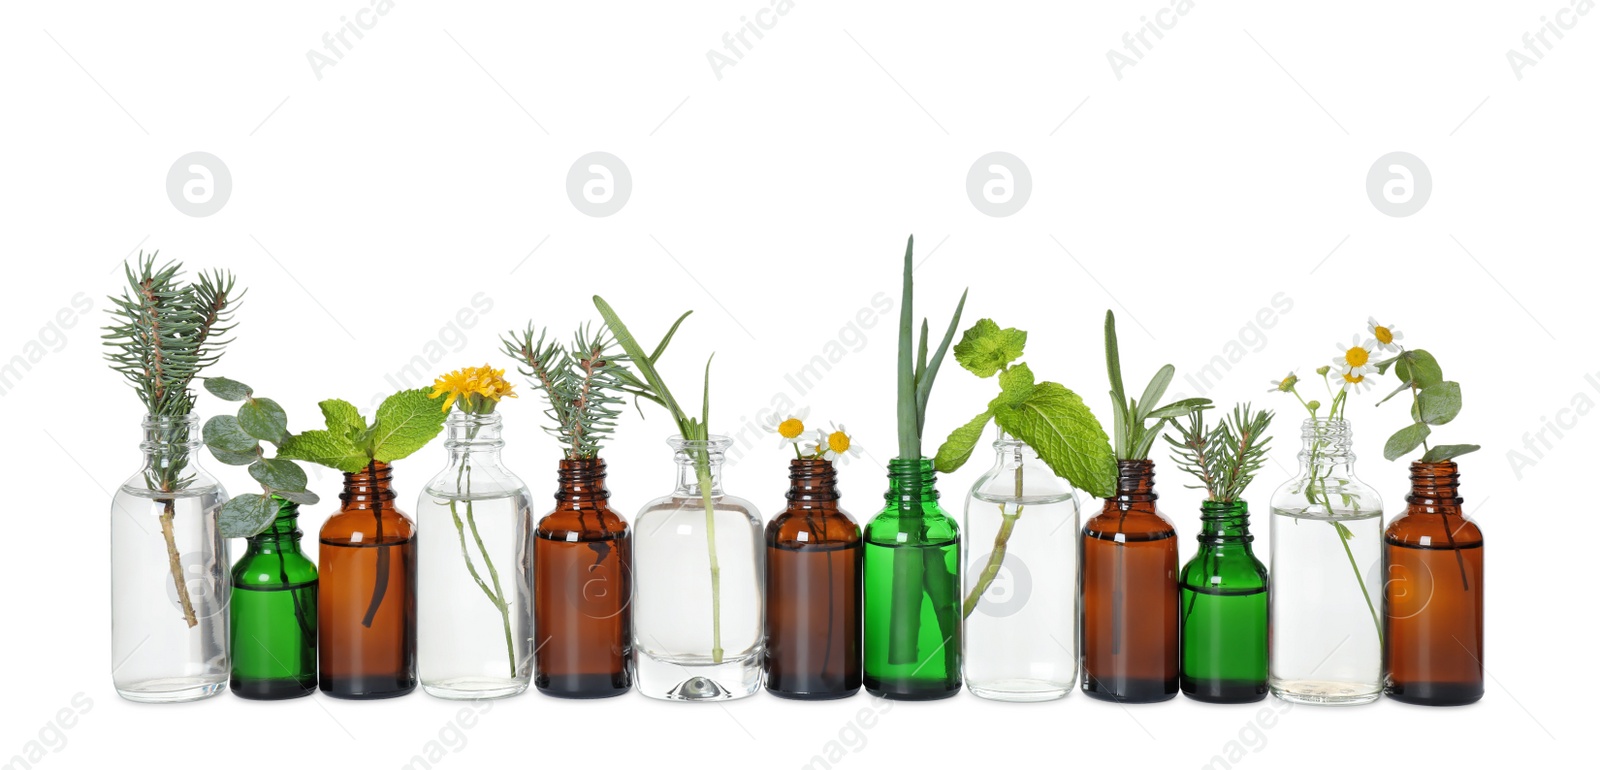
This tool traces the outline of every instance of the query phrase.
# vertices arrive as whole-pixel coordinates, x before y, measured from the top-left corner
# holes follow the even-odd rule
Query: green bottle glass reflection
[[[234,694],[250,699],[273,700],[310,695],[317,687],[316,623],[317,617],[317,569],[301,550],[297,505],[275,497],[280,509],[270,528],[248,539],[247,551],[233,567],[230,604],[232,664],[230,687]]]
[[[959,547],[957,522],[938,505],[931,459],[891,460],[886,506],[866,527],[864,551],[864,687],[872,694],[893,699],[926,700],[951,696],[960,689],[960,632]]]
[[[1198,552],[1183,568],[1180,579],[1181,643],[1180,689],[1188,697],[1212,703],[1241,703],[1262,700],[1268,692],[1267,620],[1268,616],[1268,572],[1252,551],[1246,502],[1204,501],[1201,505],[1202,528]]]

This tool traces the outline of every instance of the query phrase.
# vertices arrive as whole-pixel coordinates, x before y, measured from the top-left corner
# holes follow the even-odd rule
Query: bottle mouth
[[[723,453],[732,446],[733,440],[726,436],[713,434],[706,440],[690,440],[677,436],[669,437],[665,442],[676,451],[690,451],[694,450],[707,451],[715,453]]]

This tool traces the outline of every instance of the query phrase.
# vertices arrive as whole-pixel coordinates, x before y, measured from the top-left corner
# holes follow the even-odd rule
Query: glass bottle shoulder
[[[278,550],[267,552],[251,549],[235,564],[231,572],[233,583],[237,586],[276,586],[308,583],[317,580],[318,572],[316,566],[297,546],[291,550]]]
[[[705,499],[700,495],[691,493],[687,494],[676,492],[648,501],[635,516],[634,525],[635,529],[643,530],[646,521],[657,517],[682,515],[687,512],[697,512],[703,516],[705,509]],[[724,493],[712,494],[710,499],[713,510],[720,514],[736,514],[744,517],[755,527],[760,528],[762,522],[754,504],[742,498]]]
[[[1392,519],[1384,531],[1385,541],[1393,544],[1423,548],[1448,548],[1453,543],[1456,548],[1477,547],[1483,544],[1482,530],[1471,519],[1458,515],[1442,516],[1437,513],[1408,512]]]
[[[1271,499],[1272,512],[1279,515],[1311,519],[1364,519],[1382,515],[1383,501],[1377,490],[1366,484],[1352,474],[1317,477],[1313,474],[1307,474],[1285,482],[1275,490]]]
[[[1105,500],[1100,511],[1086,520],[1083,528],[1084,534],[1114,539],[1119,534],[1130,540],[1154,540],[1177,537],[1177,530],[1172,520],[1152,504],[1130,506],[1126,511],[1113,500]]]
[[[1182,569],[1179,582],[1182,586],[1200,591],[1261,589],[1267,587],[1268,575],[1266,566],[1243,544],[1203,545]]]
[[[373,544],[378,542],[378,533],[381,525],[383,543],[403,542],[415,535],[415,525],[410,516],[394,507],[393,500],[384,502],[380,512],[363,502],[357,505],[344,507],[325,521],[319,531],[319,539],[326,541],[348,542],[352,544]]]
[[[814,547],[847,547],[860,543],[862,536],[862,529],[848,513],[837,509],[829,511],[801,509],[785,509],[766,524],[766,541],[769,546],[791,549],[802,549]]]
[[[866,528],[865,538],[867,542],[879,545],[946,545],[955,543],[959,537],[959,527],[955,519],[936,503],[924,501],[915,511],[902,511],[898,505],[892,503],[871,520]]]

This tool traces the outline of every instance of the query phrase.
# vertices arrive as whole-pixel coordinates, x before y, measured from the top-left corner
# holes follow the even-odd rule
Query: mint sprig
[[[429,396],[426,388],[401,391],[386,398],[377,411],[375,420],[369,425],[356,407],[342,400],[332,399],[318,403],[324,415],[326,429],[305,431],[288,437],[279,447],[279,457],[315,463],[347,473],[359,473],[373,462],[391,463],[406,457],[425,446],[441,431],[447,415]]]

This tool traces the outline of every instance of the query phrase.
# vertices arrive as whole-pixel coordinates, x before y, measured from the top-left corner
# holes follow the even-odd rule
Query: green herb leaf
[[[253,464],[260,456],[259,452],[242,453],[232,452],[208,445],[208,450],[218,461],[230,466],[243,466]]]
[[[1000,374],[999,381],[1002,393],[996,398],[997,402],[1011,406],[1019,405],[1032,396],[1035,390],[1035,377],[1025,362],[1011,367]]]
[[[1384,455],[1386,459],[1393,461],[1416,449],[1426,438],[1430,433],[1430,429],[1426,424],[1418,422],[1401,429],[1389,438],[1385,444]]]
[[[1444,381],[1424,388],[1418,392],[1415,418],[1430,425],[1440,425],[1447,424],[1457,416],[1461,407],[1461,394],[1459,384],[1452,381]]]
[[[204,388],[216,397],[229,401],[244,401],[251,396],[252,390],[242,383],[230,379],[219,377],[208,377],[204,379]]]
[[[992,411],[987,410],[965,424],[955,429],[940,447],[933,461],[935,469],[942,473],[951,473],[963,466],[969,459],[981,437],[983,430],[993,415]]]
[[[955,359],[964,368],[980,377],[990,377],[1023,355],[1028,332],[1012,328],[1003,329],[990,319],[985,318],[979,320],[963,334],[961,341],[953,347]]]
[[[387,463],[406,457],[425,446],[442,430],[447,414],[439,409],[437,402],[429,398],[427,388],[400,391],[388,397],[379,407],[376,413],[370,453],[371,459]]]
[[[278,505],[265,495],[257,494],[242,494],[229,500],[220,508],[218,521],[220,531],[223,537],[232,538],[246,538],[258,534],[267,528],[275,518],[278,511]]]
[[[1395,364],[1395,374],[1401,381],[1413,384],[1420,390],[1443,381],[1441,368],[1433,356],[1425,350],[1413,349],[1400,354]]]
[[[276,492],[282,491],[297,492],[304,491],[307,483],[307,476],[292,460],[280,458],[263,458],[249,466],[249,474],[264,486]]]
[[[927,402],[931,394],[932,385],[957,329],[968,293],[965,289],[959,300],[941,343],[928,361],[925,369],[916,380],[916,412],[917,416],[916,431],[919,444],[925,422]]]
[[[356,473],[366,469],[370,459],[367,453],[357,448],[346,435],[327,430],[311,430],[290,436],[278,449],[277,457],[311,462],[338,470],[345,473]]]
[[[1002,406],[995,409],[994,416],[1000,427],[1035,450],[1050,469],[1076,487],[1103,499],[1114,494],[1117,473],[1115,457],[1106,434],[1099,422],[1077,394],[1057,383],[1047,381],[1038,383],[1029,398],[1019,406]]]
[[[242,428],[238,419],[230,415],[219,415],[211,418],[204,425],[202,435],[208,447],[241,454],[254,453],[258,447],[258,439],[250,435]]]
[[[282,442],[288,436],[287,425],[287,415],[281,406],[271,399],[263,398],[253,398],[241,406],[238,412],[238,421],[242,429],[252,437],[277,444]]]
[[[1120,405],[1125,399],[1115,325],[1114,313],[1108,309],[1105,321],[1105,350],[1113,402]]]
[[[349,435],[350,429],[355,428],[362,431],[367,430],[367,422],[356,407],[348,402],[340,399],[328,399],[317,404],[324,415],[325,424],[328,430],[339,435]]]
[[[1208,406],[1213,402],[1207,398],[1190,398],[1168,404],[1149,413],[1145,418],[1152,419],[1172,419],[1185,416],[1192,412]]]
[[[1135,409],[1136,419],[1142,420],[1150,416],[1156,405],[1165,393],[1175,373],[1175,368],[1169,364],[1162,367],[1152,379],[1138,401]]]
[[[1432,446],[1421,458],[1419,462],[1430,463],[1441,462],[1476,451],[1482,447],[1478,445],[1466,444],[1453,444],[1445,445]]]

